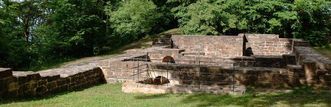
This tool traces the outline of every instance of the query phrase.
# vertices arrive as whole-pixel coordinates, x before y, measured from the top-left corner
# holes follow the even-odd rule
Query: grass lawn
[[[314,93],[306,89],[300,89],[290,93],[280,93],[258,94],[248,94],[241,96],[222,95],[204,94],[161,94],[155,95],[133,94],[128,94],[121,92],[121,84],[104,84],[90,88],[80,91],[63,93],[41,99],[15,100],[2,100],[0,103],[2,107],[194,107],[217,106],[260,106],[274,106],[279,107],[296,106],[300,107],[305,106],[313,106],[326,107],[331,106],[331,93],[325,92]]]

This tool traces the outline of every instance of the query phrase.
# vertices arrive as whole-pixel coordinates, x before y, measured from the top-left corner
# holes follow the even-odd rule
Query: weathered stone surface
[[[173,35],[172,38],[174,44],[180,49],[185,49],[185,52],[190,53],[204,53],[206,57],[207,56],[218,57],[237,57],[242,56],[242,52],[243,50],[242,46],[243,42],[243,37],[237,36],[197,36],[199,35],[193,36]]]
[[[6,98],[9,97],[24,97],[41,96],[57,92],[73,90],[78,88],[82,88],[105,82],[104,76],[101,69],[94,65],[81,65],[83,66],[78,66],[65,68],[53,69],[37,72],[28,72],[16,71],[11,74],[11,69],[5,69],[3,74],[7,75],[3,78],[0,78],[0,97]],[[62,77],[61,75],[66,75]]]
[[[220,86],[214,85],[216,86],[202,85],[171,85],[167,84],[163,85],[154,85],[137,83],[133,81],[127,81],[123,83],[122,87],[122,91],[126,93],[136,93],[155,94],[174,93],[191,93],[202,92],[206,93],[223,94],[227,94],[225,93],[232,94],[241,95],[245,93],[246,89],[245,86],[232,85]]]
[[[12,70],[9,68],[0,68],[0,78],[3,78],[7,77],[12,76]]]
[[[255,57],[255,61],[254,66],[257,67],[267,67],[280,68],[284,68],[282,67],[286,66],[286,64],[281,56],[253,56]]]
[[[287,65],[296,65],[297,63],[296,56],[293,54],[284,54],[283,56],[284,64]]]
[[[306,77],[307,84],[310,86],[314,85],[316,82],[316,72],[317,68],[316,67],[316,63],[314,62],[309,62],[307,61],[303,63],[305,73]]]
[[[300,77],[303,77],[304,76],[303,69],[301,65],[287,65],[287,69],[288,73],[287,76],[288,74],[289,84],[292,86],[296,86],[300,85]]]

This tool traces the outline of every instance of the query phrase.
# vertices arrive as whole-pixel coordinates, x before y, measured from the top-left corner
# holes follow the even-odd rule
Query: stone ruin
[[[322,88],[329,89],[331,85],[331,77],[330,73],[331,69],[331,60],[315,51],[307,42],[299,39],[283,38],[279,38],[279,35],[267,34],[240,34],[236,36],[224,36],[174,35],[169,38],[160,39],[154,42],[156,46],[146,50],[145,55],[126,59],[121,61],[119,66],[125,66],[121,70],[111,69],[111,62],[108,66],[102,66],[108,81],[125,81],[123,85],[122,90],[129,93],[133,92],[148,93],[184,93],[200,92],[217,93],[237,93],[241,94],[245,92],[247,86],[262,89],[290,89],[294,87],[305,85],[311,86],[317,88]],[[138,81],[151,81],[156,77],[164,77],[170,82],[162,85],[158,84],[144,84]]]
[[[36,72],[27,72],[13,71],[10,69],[0,69],[0,96],[5,98],[10,97],[20,97],[41,96],[58,92],[76,90],[104,83],[112,83],[123,82],[122,91],[129,93],[191,93],[196,92],[219,93],[244,93],[247,87],[252,87],[262,89],[290,89],[294,87],[306,85],[316,88],[327,89],[331,89],[331,60],[315,51],[307,42],[299,39],[281,38],[277,35],[269,34],[240,34],[235,36],[225,36],[175,35],[155,40],[152,47],[144,49],[134,49],[126,51],[126,53],[107,59],[92,61],[86,64],[77,65],[54,69]]]
[[[106,83],[102,70],[98,66],[92,65],[82,65],[80,66],[74,66],[66,68],[59,68],[36,72],[28,71],[12,71],[12,69],[4,68],[0,68],[0,97],[5,98],[15,98],[19,97],[27,98],[37,96],[43,96],[55,93],[66,91],[70,91],[77,90],[85,88],[99,84]]]

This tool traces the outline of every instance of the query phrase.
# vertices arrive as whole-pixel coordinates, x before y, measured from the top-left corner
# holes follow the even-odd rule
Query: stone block
[[[62,78],[58,80],[57,81],[58,86],[60,86],[65,85],[69,83],[68,79]]]
[[[36,89],[36,94],[39,96],[44,96],[47,92],[48,90],[46,86],[38,86]]]
[[[3,85],[8,85],[10,83],[17,82],[17,78],[12,76],[11,77],[1,78],[0,80]]]
[[[25,76],[21,77],[17,77],[17,79],[19,83],[20,84],[24,84],[30,81],[30,78],[29,78]]]
[[[311,86],[316,83],[316,72],[317,68],[316,66],[316,62],[310,61],[304,61],[303,63],[306,79],[306,81],[309,86]]]
[[[287,65],[296,65],[297,64],[296,61],[296,56],[293,54],[284,54],[283,57],[284,61],[286,64]]]
[[[9,83],[8,87],[8,91],[14,91],[19,89],[19,85],[18,82],[11,82],[13,83]]]
[[[0,78],[3,78],[13,76],[12,70],[9,68],[0,68]]]
[[[27,75],[28,78],[33,79],[40,79],[41,78],[40,74],[36,73],[38,74],[31,74]]]
[[[3,97],[8,98],[14,98],[19,96],[18,91],[19,90],[10,90],[12,91],[8,91],[4,93],[3,92]]]
[[[57,86],[57,82],[55,81],[51,82],[48,82],[46,85],[49,90],[55,89]]]

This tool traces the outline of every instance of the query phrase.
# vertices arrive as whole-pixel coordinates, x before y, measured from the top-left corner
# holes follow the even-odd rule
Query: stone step
[[[287,65],[286,68],[300,70],[298,69],[302,70],[303,69],[302,65]]]

